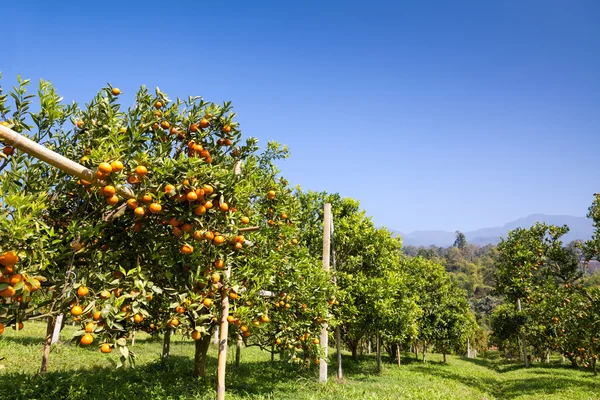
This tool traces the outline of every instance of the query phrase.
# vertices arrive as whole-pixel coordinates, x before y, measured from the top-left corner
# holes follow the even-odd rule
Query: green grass
[[[270,355],[255,348],[242,350],[242,366],[237,370],[230,362],[228,366],[227,391],[228,399],[428,399],[562,399],[600,400],[600,377],[594,377],[589,371],[573,369],[556,364],[535,366],[527,369],[518,364],[504,364],[497,360],[471,360],[449,356],[447,364],[442,364],[440,355],[432,354],[425,365],[407,355],[401,368],[386,362],[380,375],[375,372],[375,357],[366,356],[356,363],[344,356],[345,383],[339,384],[332,379],[325,385],[316,382],[317,366],[309,372],[302,372],[298,368],[279,361],[270,363]],[[103,355],[94,344],[88,348],[80,348],[68,343],[56,345],[52,350],[48,374],[40,377],[36,374],[41,358],[42,338],[46,327],[40,323],[27,323],[24,331],[18,332],[8,329],[0,339],[0,369],[0,399],[213,399],[215,395],[214,384],[215,380],[216,348],[210,349],[209,374],[205,380],[192,378],[194,345],[191,341],[181,341],[178,335],[172,342],[170,359],[165,363],[158,362],[162,343],[151,341],[148,335],[140,334],[134,348],[137,358],[137,368],[116,369],[118,354]],[[74,329],[68,326],[63,332],[62,339],[68,341]],[[232,350],[229,354],[231,363],[234,355]]]

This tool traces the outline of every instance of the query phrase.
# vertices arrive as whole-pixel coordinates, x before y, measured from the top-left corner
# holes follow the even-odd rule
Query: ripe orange
[[[261,322],[265,323],[270,322],[270,318],[266,315],[262,315],[264,316],[261,316]]]
[[[215,236],[213,232],[209,231],[205,233],[204,238],[207,240],[213,241],[211,240],[213,240]]]
[[[76,124],[77,128],[81,129],[83,127],[84,123],[83,121],[79,120],[78,120]]]
[[[168,195],[175,189],[175,186],[170,184],[166,184],[168,185],[165,185],[164,190],[165,194],[169,194]]]
[[[16,253],[12,251],[7,251],[9,252],[6,252],[0,256],[0,264],[4,265],[5,266],[11,266],[17,263],[19,259]]]
[[[100,294],[100,297],[103,299],[108,299],[110,296],[110,292],[106,290],[102,290]]]
[[[3,323],[0,322],[0,335],[3,334],[5,328],[3,324]]]
[[[140,177],[144,177],[147,173],[148,171],[146,167],[142,165],[138,165],[135,170],[136,174]]]
[[[213,243],[219,245],[224,243],[225,241],[225,237],[221,235],[214,236]]]
[[[198,198],[197,193],[196,195],[195,191],[191,191],[187,193],[186,198],[189,202],[193,202],[197,200]]]
[[[94,338],[93,337],[90,333],[87,333],[81,338],[80,343],[82,345],[88,345],[92,343],[93,343]]]
[[[108,186],[103,187],[103,195],[109,197],[115,195],[116,191],[115,187],[111,185],[106,185]]]
[[[173,318],[169,321],[169,325],[173,326],[174,327],[178,326],[179,324],[179,322],[177,318]]]
[[[106,162],[101,162],[103,163],[100,163],[97,170],[106,175],[108,175],[112,172],[112,168],[110,164]]]
[[[177,227],[174,227],[173,232],[173,234],[174,236],[179,238],[182,237],[183,233],[181,229]]]
[[[194,330],[191,335],[192,339],[196,341],[201,339],[201,335],[202,336],[200,332],[196,330]]]
[[[174,227],[177,227],[181,225],[181,221],[177,220],[177,218],[173,217],[169,220],[169,224]]]
[[[212,282],[215,283],[219,282],[221,279],[221,277],[219,273],[216,272],[212,274],[211,277]]]
[[[92,333],[95,328],[95,323],[91,322],[90,322],[86,324],[85,328],[85,332],[88,333]]]
[[[77,291],[77,295],[80,297],[84,297],[85,296],[89,293],[89,289],[85,286],[80,286]]]
[[[244,243],[245,241],[245,237],[242,235],[237,235],[234,239],[235,242],[240,243]]]
[[[20,330],[21,330],[25,327],[24,326],[23,322],[18,322],[18,324],[17,325],[13,327],[13,329]]]
[[[100,351],[103,353],[107,354],[112,352],[112,346],[110,344],[106,343],[105,343],[101,345]]]
[[[182,231],[185,232],[190,232],[192,229],[192,225],[189,223],[184,223],[181,227]]]
[[[0,296],[3,297],[7,298],[12,297],[16,294],[16,291],[13,286],[8,286],[7,288],[1,291],[0,292]]]
[[[220,210],[224,212],[228,211],[229,210],[229,206],[228,204],[224,202],[225,203],[220,203],[219,206]]]
[[[248,331],[247,331],[243,333],[243,334],[244,337],[248,337],[252,334]]]
[[[199,122],[199,126],[202,128],[206,128],[210,125],[210,121],[208,119],[204,118],[202,118]]]
[[[11,277],[9,282],[10,284],[10,285],[14,286],[20,282],[23,281],[23,276],[20,274],[16,274]]]
[[[137,323],[141,323],[144,319],[143,315],[138,313],[134,315],[134,322]]]
[[[71,310],[72,315],[74,316],[78,316],[82,314],[83,312],[83,310],[81,306],[77,305],[75,305]]]
[[[248,224],[250,221],[249,217],[245,216],[244,215],[241,219],[241,223],[244,224]]]
[[[194,214],[198,216],[202,215],[206,213],[206,207],[202,205],[200,205],[194,209]]]
[[[101,311],[95,311],[93,314],[93,320],[97,321],[101,319]]]
[[[207,209],[211,209],[213,206],[213,205],[212,201],[209,200],[204,203],[204,207]]]
[[[128,183],[133,185],[141,183],[138,177],[134,175],[129,175],[127,179]]]
[[[41,283],[38,279],[34,278],[31,280],[31,284],[30,291],[33,292],[39,290],[41,287]]]
[[[141,197],[141,201],[146,204],[151,203],[152,201],[152,196],[150,194],[146,193]]]
[[[176,312],[180,314],[184,313],[185,311],[185,307],[182,305],[178,305],[175,309]]]
[[[122,162],[118,160],[116,160],[110,163],[113,172],[119,172],[123,170],[124,168],[124,166]]]
[[[209,196],[214,193],[214,188],[210,185],[207,184],[203,185],[203,188],[205,195]]]
[[[152,203],[149,207],[150,211],[155,214],[161,212],[162,208],[162,206],[158,203]]]
[[[291,242],[293,245],[297,245],[298,244],[298,240],[295,238],[294,237],[291,241]]]
[[[161,128],[165,129],[169,129],[170,127],[170,123],[167,121],[162,121],[160,125],[161,127]]]
[[[229,323],[233,323],[235,321],[235,317],[231,315],[230,314],[227,318],[227,320]]]
[[[138,206],[138,204],[136,200],[134,199],[128,199],[127,202],[127,207],[130,209],[136,209]]]
[[[314,337],[313,342],[315,345],[320,343],[320,340],[317,338],[315,338]]]
[[[195,231],[193,235],[194,239],[197,240],[201,240],[203,239],[203,235],[201,231]]]
[[[240,329],[243,332],[247,332],[249,330],[248,326],[244,325],[242,325]]]
[[[14,148],[10,146],[7,146],[2,149],[4,150],[2,150],[5,155],[10,156],[14,153]]]
[[[154,107],[157,109],[161,109],[163,106],[162,102],[158,101],[157,100],[154,104]]]
[[[119,88],[112,88],[112,89],[111,93],[115,96],[117,96],[121,94],[121,92]]]
[[[269,190],[271,191],[268,191],[267,197],[271,200],[275,198],[276,192],[273,190]]]
[[[113,196],[112,196],[107,199],[107,203],[110,205],[114,205],[118,204],[119,200],[119,197],[115,195]]]
[[[188,255],[193,253],[194,249],[191,245],[187,244],[184,244],[181,248],[181,253]]]
[[[209,307],[212,305],[212,300],[208,298],[205,298],[202,303],[203,303],[204,306]]]
[[[215,267],[219,269],[221,269],[223,268],[225,264],[224,265],[224,260],[220,259],[217,259],[214,263]]]
[[[222,129],[221,131],[224,133],[230,133],[231,131],[231,127],[229,125],[225,125]]]
[[[141,217],[145,215],[145,211],[143,207],[136,207],[134,211],[135,215]]]

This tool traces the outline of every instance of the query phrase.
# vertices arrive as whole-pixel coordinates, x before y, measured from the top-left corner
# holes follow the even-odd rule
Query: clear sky
[[[289,181],[306,189],[331,191],[359,199],[376,224],[406,232],[425,229],[468,230],[497,225],[534,213],[584,215],[600,185],[600,2],[596,0],[410,1],[226,1],[45,1],[19,0],[2,4],[2,86],[14,85],[18,73],[27,78],[52,80],[65,100],[88,101],[107,81],[123,90],[127,106],[139,85],[158,86],[172,97],[198,94],[213,102],[232,100],[244,134],[290,145],[292,157],[280,165]]]

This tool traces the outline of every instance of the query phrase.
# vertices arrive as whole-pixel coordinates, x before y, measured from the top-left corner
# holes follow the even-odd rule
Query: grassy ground
[[[269,354],[250,347],[242,351],[242,366],[238,369],[228,364],[227,389],[228,399],[443,399],[564,399],[600,400],[600,377],[595,377],[587,370],[575,370],[558,365],[539,365],[526,369],[520,365],[480,359],[470,360],[450,356],[447,364],[441,363],[439,355],[432,354],[425,365],[406,356],[402,368],[385,362],[382,374],[376,374],[374,357],[366,356],[356,363],[344,357],[345,383],[339,384],[332,381],[324,385],[316,383],[316,365],[308,374],[282,362],[271,363]],[[115,369],[118,354],[103,355],[95,347],[79,348],[69,344],[61,344],[54,347],[51,354],[49,372],[43,377],[35,375],[41,360],[42,339],[45,329],[43,324],[28,323],[21,333],[8,328],[0,340],[0,370],[0,399],[214,399],[216,348],[210,349],[209,376],[205,379],[195,379],[191,376],[193,345],[191,341],[180,341],[178,336],[172,342],[170,360],[162,365],[158,360],[161,349],[161,342],[152,342],[147,335],[140,335],[134,348],[137,358],[137,368]],[[74,329],[67,327],[63,332],[62,339],[68,340]]]

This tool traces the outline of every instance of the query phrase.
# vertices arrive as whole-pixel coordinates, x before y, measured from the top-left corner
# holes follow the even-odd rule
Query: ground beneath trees
[[[242,366],[238,369],[233,367],[233,351],[229,354],[231,362],[228,366],[227,389],[228,399],[397,399],[562,399],[600,399],[600,377],[595,377],[587,370],[576,370],[556,364],[535,366],[528,369],[516,364],[502,364],[497,361],[448,357],[448,364],[442,364],[440,355],[432,354],[425,365],[406,355],[402,368],[385,362],[382,374],[378,375],[375,370],[375,357],[366,356],[356,363],[348,357],[344,357],[345,384],[338,384],[332,381],[324,385],[316,383],[317,367],[307,374],[283,362],[270,363],[270,355],[255,348],[249,348],[242,351]],[[48,374],[42,377],[35,374],[40,365],[42,338],[46,327],[40,323],[26,323],[24,331],[18,332],[8,328],[0,339],[0,368],[0,399],[138,399],[214,399],[216,349],[212,347],[210,355],[209,376],[205,379],[195,379],[191,376],[194,344],[177,336],[172,342],[170,360],[162,365],[158,360],[162,343],[151,340],[147,334],[139,335],[134,349],[137,359],[137,368],[115,369],[119,357],[116,353],[102,355],[95,344],[88,348],[80,348],[68,343],[58,345],[52,349]],[[66,327],[61,338],[67,341],[75,328]]]

